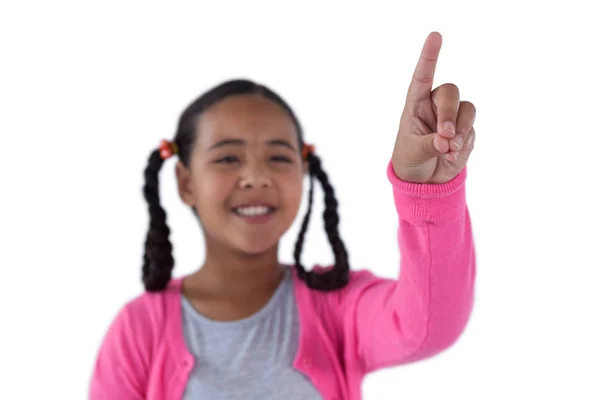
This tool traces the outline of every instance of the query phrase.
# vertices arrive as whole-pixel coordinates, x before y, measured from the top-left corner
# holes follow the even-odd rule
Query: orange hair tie
[[[314,145],[310,145],[304,144],[302,152],[303,159],[307,159],[309,155],[310,154],[314,153],[315,149],[315,147]]]
[[[160,144],[159,148],[160,152],[160,155],[163,160],[165,160],[169,158],[175,154],[178,154],[178,148],[175,142],[173,142],[163,139]]]

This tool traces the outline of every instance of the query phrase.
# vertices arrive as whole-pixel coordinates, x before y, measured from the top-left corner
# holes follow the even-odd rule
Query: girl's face
[[[207,239],[246,254],[260,254],[274,248],[283,234],[290,228],[298,212],[303,191],[303,177],[306,167],[301,158],[297,130],[287,112],[273,101],[257,95],[239,95],[227,98],[216,104],[201,115],[196,124],[197,139],[191,157],[189,170],[178,162],[177,171],[180,194],[185,203],[196,208]]]

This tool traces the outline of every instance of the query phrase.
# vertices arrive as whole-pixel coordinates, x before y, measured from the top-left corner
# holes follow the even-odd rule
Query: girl
[[[475,273],[475,259],[470,221],[465,198],[466,161],[473,147],[475,109],[471,103],[460,101],[457,86],[446,84],[430,91],[442,37],[434,32],[427,38],[409,90],[392,158],[387,169],[399,218],[399,244],[402,257],[401,273],[398,280],[381,279],[364,270],[350,271],[347,251],[339,234],[336,197],[314,148],[304,143],[301,127],[292,110],[275,92],[249,81],[237,80],[218,85],[195,101],[182,113],[174,140],[152,152],[145,174],[144,194],[149,206],[150,222],[143,263],[143,282],[147,291],[125,305],[114,320],[100,348],[91,383],[91,400],[234,399],[361,399],[361,380],[370,372],[431,357],[452,345],[462,333],[471,314]],[[173,259],[165,213],[159,202],[158,173],[165,159],[177,154],[176,176],[181,200],[192,208],[201,225],[206,241],[205,262],[196,273],[172,280]],[[305,269],[301,261],[303,241],[311,211],[314,178],[322,185],[325,195],[324,225],[335,256],[334,266]],[[293,223],[301,202],[303,175],[310,176],[309,205],[294,252],[295,263],[291,266],[282,265],[277,258],[279,239]]]

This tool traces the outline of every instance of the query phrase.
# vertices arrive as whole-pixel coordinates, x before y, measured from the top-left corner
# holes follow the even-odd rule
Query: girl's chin
[[[238,252],[251,257],[256,257],[264,255],[274,250],[276,250],[277,246],[277,242],[268,241],[270,242],[255,240],[250,241],[246,241],[240,242],[235,243],[235,248]]]

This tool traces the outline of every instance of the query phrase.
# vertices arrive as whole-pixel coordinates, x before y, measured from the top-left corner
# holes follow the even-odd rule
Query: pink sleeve
[[[353,353],[366,373],[382,368],[421,360],[432,356],[450,347],[460,336],[468,323],[473,303],[475,272],[475,254],[470,219],[466,203],[465,183],[466,169],[448,183],[436,185],[407,183],[397,178],[390,163],[388,167],[388,177],[392,185],[395,203],[399,218],[398,242],[401,256],[399,280],[377,278],[369,273],[360,276],[347,295],[344,325],[348,340],[352,343]]]
[[[149,341],[140,333],[150,331],[142,325],[142,318],[134,313],[130,303],[121,310],[112,323],[100,347],[91,380],[89,395],[89,400],[144,400],[145,392],[149,362]]]

